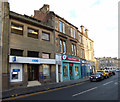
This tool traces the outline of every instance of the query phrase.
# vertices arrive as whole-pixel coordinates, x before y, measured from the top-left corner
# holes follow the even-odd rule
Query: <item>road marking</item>
[[[73,97],[84,93],[88,92],[97,88],[98,87],[94,87],[94,88],[89,89],[85,91],[72,95]]]
[[[109,81],[111,82],[108,82],[102,85],[106,85],[113,82],[114,81]]]
[[[116,85],[119,83],[117,82],[113,83]]]
[[[54,91],[62,89],[71,87],[79,85],[86,83],[87,83],[87,81],[85,82],[79,83],[72,85],[67,86],[58,88],[45,91],[34,93],[24,95],[11,98],[3,99],[3,101],[13,100],[21,98],[23,98],[35,95],[45,93]]]

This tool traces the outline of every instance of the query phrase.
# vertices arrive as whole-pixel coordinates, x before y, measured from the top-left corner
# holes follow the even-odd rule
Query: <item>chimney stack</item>
[[[48,4],[44,4],[42,8],[38,9],[41,11],[44,13],[45,13],[49,12],[49,8],[50,9]]]
[[[85,29],[85,33],[88,37],[88,29]]]
[[[83,25],[79,26],[81,27],[81,32],[84,33],[84,26]]]

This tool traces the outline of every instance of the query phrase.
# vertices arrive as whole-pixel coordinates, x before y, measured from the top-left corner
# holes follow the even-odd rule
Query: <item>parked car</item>
[[[90,81],[92,82],[93,81],[99,81],[104,79],[104,77],[102,73],[100,72],[95,72],[97,73],[93,73],[90,77]]]
[[[112,76],[113,75],[112,71],[108,70],[105,70],[106,73],[109,73],[109,76]]]
[[[115,75],[115,70],[111,70],[113,75]]]
[[[116,72],[120,72],[120,70],[117,69]]]
[[[104,78],[109,78],[109,73],[105,72],[105,70],[97,70],[97,72],[101,72],[103,74]]]

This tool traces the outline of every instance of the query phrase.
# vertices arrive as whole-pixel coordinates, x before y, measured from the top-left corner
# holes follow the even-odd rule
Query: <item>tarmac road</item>
[[[118,100],[118,82],[119,84],[118,77],[118,73],[120,72],[116,72],[116,75],[113,76],[107,79],[97,82],[89,82],[91,81],[84,82],[80,84],[71,85],[66,87],[56,88],[58,89],[53,89],[43,92],[42,92],[38,94],[37,93],[35,94],[31,94],[27,96],[23,96],[19,98],[19,97],[15,99],[12,100]]]

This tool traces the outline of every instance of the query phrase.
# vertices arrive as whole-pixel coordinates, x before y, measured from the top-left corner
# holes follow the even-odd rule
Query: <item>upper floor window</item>
[[[50,58],[50,54],[48,53],[42,53],[42,58],[44,58],[49,59]]]
[[[62,53],[66,53],[66,42],[62,40],[60,40],[60,52]]]
[[[71,37],[75,38],[75,29],[71,28]]]
[[[80,43],[82,44],[83,43],[81,34],[80,36]]]
[[[50,34],[45,32],[42,32],[42,40],[45,40],[50,41]]]
[[[59,31],[62,32],[62,28],[61,21],[59,21]]]
[[[33,51],[28,51],[28,57],[39,57],[39,52]]]
[[[29,28],[28,29],[28,37],[30,37],[38,39],[38,30],[33,29]]]
[[[71,45],[72,51],[72,55],[75,55],[76,57],[76,45],[74,44]]]
[[[64,34],[65,32],[65,27],[64,23],[62,23],[62,28]]]
[[[23,50],[15,49],[10,49],[10,55],[17,56],[23,56]]]
[[[59,31],[63,33],[65,33],[65,24],[63,22],[59,21]]]
[[[11,33],[22,35],[23,35],[23,26],[12,22],[11,25]]]

